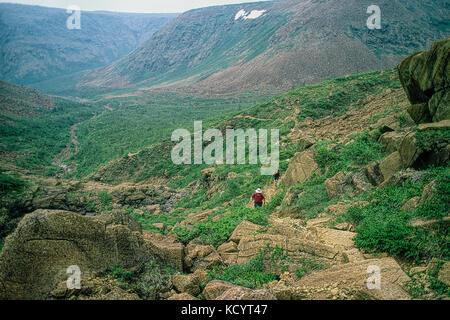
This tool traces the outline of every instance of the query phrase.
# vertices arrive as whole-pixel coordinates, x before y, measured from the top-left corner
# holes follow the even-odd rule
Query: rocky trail
[[[53,164],[57,167],[63,169],[63,172],[56,175],[56,177],[62,177],[67,174],[75,170],[76,170],[76,164],[72,162],[68,163],[69,159],[73,156],[77,154],[79,149],[79,143],[76,131],[80,123],[75,123],[77,124],[72,125],[70,129],[70,137],[69,142],[64,149],[63,149],[54,157]],[[94,118],[99,117],[109,111],[114,111],[109,105],[105,105],[103,111],[99,114],[93,117]]]
[[[58,167],[64,170],[64,172],[57,175],[57,177],[61,177],[70,172],[76,169],[75,164],[66,164],[67,160],[78,152],[79,142],[77,138],[76,132],[78,124],[73,124],[70,130],[70,138],[69,142],[65,148],[59,153],[54,157],[53,164]]]

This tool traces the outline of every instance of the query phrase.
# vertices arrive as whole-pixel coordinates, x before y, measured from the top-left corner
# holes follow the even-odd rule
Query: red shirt
[[[255,198],[254,199],[257,204],[258,203],[262,203],[265,198],[263,194],[261,193],[254,193],[253,195],[252,193],[251,199]]]

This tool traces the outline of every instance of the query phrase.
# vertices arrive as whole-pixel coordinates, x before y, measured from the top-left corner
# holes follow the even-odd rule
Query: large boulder
[[[379,165],[379,169],[384,181],[385,181],[395,174],[397,172],[403,168],[400,153],[397,151],[392,153],[382,161]]]
[[[238,255],[238,250],[237,245],[234,241],[231,241],[224,243],[217,248],[218,255],[219,254],[222,258],[224,263],[227,264],[232,264],[236,263]]]
[[[447,119],[450,115],[450,81],[449,77],[450,71],[450,66],[449,62],[450,56],[450,39],[444,39],[433,44],[430,50],[419,52],[405,59],[398,67],[400,80],[412,105],[408,110],[412,118],[418,123],[429,120],[430,116],[435,122]]]
[[[253,234],[261,229],[262,227],[246,220],[245,220],[239,224],[235,229],[229,239],[229,240],[234,242],[238,244],[240,241],[242,237]]]
[[[206,282],[206,271],[198,270],[192,274],[184,275],[179,274],[172,277],[172,283],[176,290],[181,293],[187,293],[193,296],[197,296],[202,292],[202,287]]]
[[[399,150],[401,142],[403,138],[404,134],[395,131],[391,131],[385,133],[381,135],[378,141],[380,143],[383,145],[383,151],[384,151],[389,154],[391,153]]]
[[[336,175],[326,180],[325,181],[327,195],[329,199],[337,198],[338,197],[342,197],[344,194],[344,190],[347,184],[346,174],[342,172],[338,172]]]
[[[148,252],[142,237],[140,226],[126,216],[124,212],[117,212],[113,215],[103,215],[99,217],[87,217],[72,212],[55,210],[37,210],[22,219],[13,234],[7,237],[5,245],[0,256],[0,299],[45,299],[58,283],[68,279],[67,269],[71,266],[78,266],[83,275],[94,274],[107,268],[116,265],[127,267],[135,266]]]
[[[300,183],[303,183],[315,173],[320,173],[319,167],[314,158],[314,148],[310,148],[304,151],[296,153],[292,159],[285,174],[281,180],[282,184],[287,188],[289,188]]]
[[[408,107],[407,110],[409,114],[416,124],[431,122],[432,121],[432,117],[431,117],[429,108],[427,103],[420,103],[418,104],[413,104]]]
[[[178,242],[175,238],[162,236],[161,234],[154,234],[148,231],[144,231],[143,238],[147,248],[155,255],[161,259],[165,263],[169,265],[173,268],[179,271],[183,271],[184,251],[184,247],[182,243]]]
[[[286,237],[281,235],[261,234],[256,235],[249,235],[242,237],[239,243],[238,248],[239,252],[237,260],[237,264],[243,264],[247,263],[258,255],[260,251],[265,249],[269,246],[273,248],[278,247],[278,248],[287,249],[287,241]]]
[[[211,269],[216,266],[219,266],[224,264],[222,257],[218,253],[213,246],[209,245],[202,245],[191,242],[186,246],[185,250],[185,254],[184,265],[186,269],[193,272],[197,270],[206,270]]]
[[[406,285],[410,279],[402,270],[396,261],[391,258],[378,259],[362,260],[334,266],[329,269],[312,273],[298,280],[282,277],[280,281],[271,282],[268,286],[268,291],[274,295],[277,299],[289,299],[293,300],[304,299],[363,299],[365,298],[394,300],[411,299],[406,290]],[[373,278],[375,270],[379,270],[380,280],[380,286],[379,288],[366,285],[369,283],[374,284]]]
[[[440,91],[433,95],[428,104],[429,111],[432,115],[432,121],[437,122],[450,119],[450,89],[445,89],[447,90]]]

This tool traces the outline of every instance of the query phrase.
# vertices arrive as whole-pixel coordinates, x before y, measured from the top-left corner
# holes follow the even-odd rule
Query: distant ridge
[[[65,24],[70,15],[64,9],[4,3],[0,3],[0,78],[9,82],[28,85],[88,69],[104,66],[126,55],[149,38],[155,32],[178,14],[140,14],[99,11],[92,12],[86,11],[81,11],[81,30],[69,30]]]
[[[79,82],[78,87],[109,88],[121,88],[139,85],[157,88],[168,88],[187,92],[214,93],[235,93],[262,87],[284,90],[305,84],[315,83],[330,78],[351,74],[393,67],[409,54],[427,48],[433,41],[450,36],[449,7],[445,2],[432,0],[420,1],[378,0],[382,15],[382,30],[369,30],[366,24],[368,17],[367,10],[372,1],[304,0],[286,0],[274,2],[263,2],[211,7],[188,11],[173,20],[132,53],[108,66],[89,73]]]

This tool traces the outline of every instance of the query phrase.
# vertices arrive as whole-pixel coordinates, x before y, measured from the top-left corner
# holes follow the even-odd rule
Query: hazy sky
[[[150,13],[183,12],[191,9],[215,5],[220,5],[240,3],[251,2],[256,2],[259,0],[175,0],[0,0],[0,2],[4,2],[26,4],[39,5],[51,7],[66,8],[71,5],[77,5],[83,10],[89,10],[87,11],[98,10]]]

